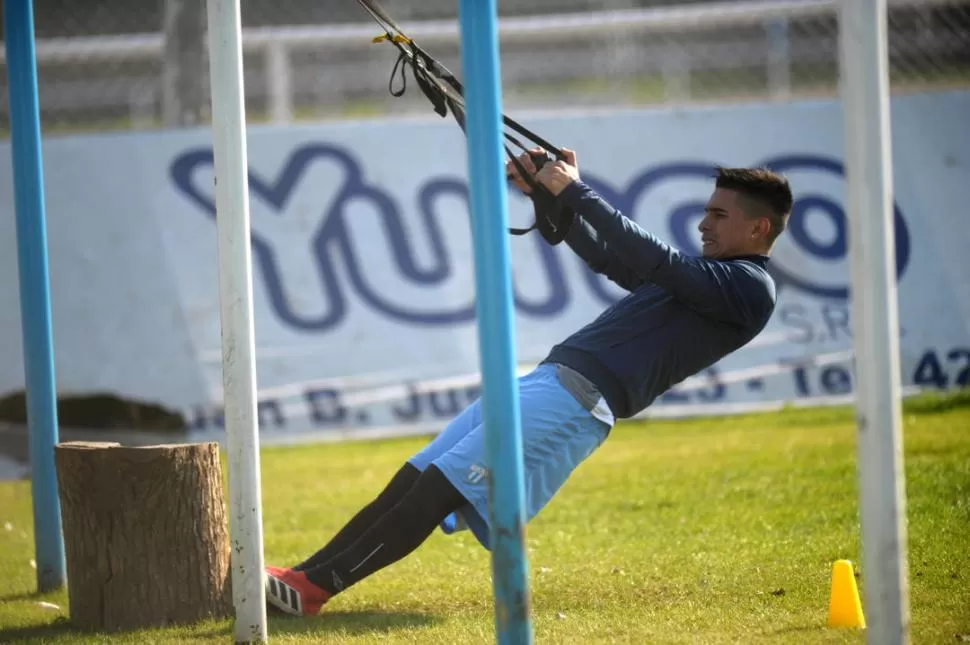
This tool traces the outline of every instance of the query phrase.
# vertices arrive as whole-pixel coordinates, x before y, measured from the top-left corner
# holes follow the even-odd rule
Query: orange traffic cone
[[[865,620],[851,561],[846,560],[839,560],[833,564],[831,590],[827,623],[829,627],[865,628]]]

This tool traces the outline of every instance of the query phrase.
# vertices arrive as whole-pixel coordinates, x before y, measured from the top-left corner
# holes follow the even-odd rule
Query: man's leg
[[[316,613],[331,597],[379,570],[403,558],[423,543],[446,516],[467,503],[465,499],[435,466],[431,464],[420,476],[415,484],[401,500],[365,531],[347,548],[327,561],[301,570],[267,568],[268,578],[267,598],[271,603],[284,611],[298,615],[311,615]]]
[[[421,472],[410,463],[405,463],[399,470],[380,494],[371,502],[360,510],[326,545],[309,558],[293,567],[296,570],[306,570],[329,560],[358,540],[362,534],[405,497],[407,493],[417,481]]]
[[[430,496],[423,502],[431,504],[428,508],[416,511],[417,519],[424,513],[434,513],[435,502],[448,505],[452,493],[458,494],[447,481],[438,494],[426,489],[434,487],[435,478],[441,473],[435,468],[426,480],[421,479],[431,462],[447,452],[478,425],[480,417],[480,404],[476,401],[455,418],[427,446],[410,458],[398,472],[378,498],[358,512],[329,543],[308,559],[292,568],[266,566],[267,582],[267,598],[270,603],[284,611],[299,615],[309,615],[317,612],[333,593],[333,573],[329,577],[331,587],[318,587],[307,578],[306,573],[337,558],[345,551],[351,550],[369,531],[381,523],[383,531],[400,513],[392,514],[388,522],[384,519],[408,498],[409,506],[423,500],[420,495],[411,495],[422,481],[420,493]],[[435,528],[431,525],[413,548],[422,542]],[[409,535],[420,534],[421,530],[412,530]],[[461,498],[456,508],[466,502]],[[450,509],[440,520],[448,516]],[[358,573],[362,568],[351,573]]]
[[[424,471],[416,484],[403,499],[372,526],[352,545],[330,560],[305,571],[309,580],[332,595],[340,592],[379,570],[399,560],[419,547],[447,515],[467,503],[436,466],[432,465]]]
[[[452,447],[480,422],[480,405],[477,400],[456,417],[425,447],[405,463],[399,470],[378,497],[362,509],[323,547],[304,561],[292,567],[295,570],[306,570],[329,560],[351,545],[369,528],[386,513],[394,507],[414,485],[425,468],[436,458]]]

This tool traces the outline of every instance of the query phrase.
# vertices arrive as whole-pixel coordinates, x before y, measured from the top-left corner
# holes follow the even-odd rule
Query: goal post
[[[909,642],[909,619],[900,384],[899,335],[894,232],[886,0],[841,0],[839,19],[840,43],[840,91],[843,112],[852,314],[856,377],[855,406],[857,413],[857,463],[859,483],[864,591],[868,644],[901,645]]]
[[[524,645],[532,642],[526,555],[521,422],[515,366],[515,336],[508,223],[508,202],[502,150],[500,68],[496,0],[459,0],[459,15],[462,49],[462,68],[465,81],[467,149],[479,344],[482,371],[483,413],[486,431],[486,459],[489,475],[490,550],[492,563],[496,641],[501,645]]]
[[[54,452],[58,437],[58,423],[45,205],[43,162],[32,0],[6,0],[3,8],[5,49],[9,81],[7,90],[9,102],[21,320],[25,377],[25,393],[29,446],[37,587],[40,593],[62,588],[66,582],[65,554]]]
[[[256,379],[248,168],[244,95],[240,0],[208,0],[208,18],[212,119],[222,343],[223,385],[228,464],[231,572],[234,612],[235,643],[268,641],[266,598],[263,582],[264,565]]]

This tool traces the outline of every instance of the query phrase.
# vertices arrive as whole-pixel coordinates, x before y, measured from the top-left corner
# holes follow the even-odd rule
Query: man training
[[[746,345],[763,329],[774,311],[777,287],[766,269],[776,238],[785,230],[793,199],[788,180],[766,169],[721,168],[713,175],[714,187],[698,227],[703,248],[700,258],[673,249],[610,205],[581,180],[575,152],[563,149],[564,160],[550,161],[537,170],[528,152],[517,158],[526,172],[574,214],[564,242],[594,270],[630,293],[553,348],[537,368],[518,380],[527,522],[539,513],[577,467],[605,441],[616,420],[634,417],[670,388]],[[480,400],[467,407],[421,450],[407,460],[375,499],[361,509],[327,544],[307,559],[289,568],[266,566],[267,601],[284,612],[304,616],[316,614],[330,598],[415,551],[438,526],[447,534],[468,528],[486,550],[489,546],[485,436]],[[511,162],[506,169],[516,188],[528,194],[531,189]]]

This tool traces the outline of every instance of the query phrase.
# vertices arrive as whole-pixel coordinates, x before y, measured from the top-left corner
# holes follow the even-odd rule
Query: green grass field
[[[527,529],[535,643],[864,643],[862,631],[825,628],[831,566],[836,559],[850,559],[861,569],[854,423],[850,409],[790,411],[739,418],[622,424]],[[970,392],[958,396],[909,400],[905,406],[905,453],[913,644],[970,642]],[[270,615],[270,642],[303,643],[494,643],[489,558],[468,533],[449,537],[437,532],[415,553],[338,596],[312,620]],[[262,458],[266,556],[269,563],[289,564],[313,551],[375,492],[424,439],[265,449]],[[0,483],[0,643],[121,643],[232,642],[230,621],[108,637],[73,632],[68,621],[66,591],[36,596],[29,482]],[[298,496],[289,485],[297,479],[306,486]]]

